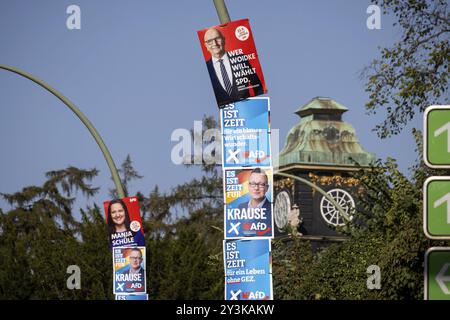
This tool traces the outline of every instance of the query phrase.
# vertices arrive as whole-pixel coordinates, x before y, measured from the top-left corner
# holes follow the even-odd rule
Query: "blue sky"
[[[176,128],[189,129],[205,115],[219,116],[196,31],[219,23],[212,0],[192,1],[156,1],[44,0],[38,1],[0,0],[0,63],[10,65],[31,73],[54,87],[66,96],[90,119],[101,135],[118,165],[130,154],[138,171],[144,178],[132,184],[132,193],[138,190],[147,193],[156,185],[165,190],[199,175],[199,170],[173,164],[170,155],[175,143],[169,138]],[[416,158],[415,145],[410,132],[412,127],[422,128],[421,114],[398,136],[381,141],[372,130],[385,117],[383,112],[367,116],[364,105],[368,98],[358,74],[379,53],[377,48],[391,45],[400,37],[399,30],[392,28],[392,18],[382,15],[381,30],[370,30],[366,27],[368,0],[275,1],[267,0],[227,0],[227,5],[232,21],[249,17],[271,100],[272,127],[280,130],[281,148],[289,130],[300,118],[292,113],[315,96],[329,96],[350,109],[343,117],[355,127],[362,146],[384,160],[388,156],[396,158],[405,174]],[[0,142],[1,148],[0,193],[12,193],[26,186],[43,184],[45,172],[70,166],[100,169],[100,174],[92,183],[102,188],[97,197],[80,205],[108,200],[108,189],[113,187],[109,170],[98,147],[83,124],[56,98],[30,81],[0,69]],[[81,30],[68,30],[66,26],[66,7],[76,3],[81,9]],[[9,209],[2,200],[0,207]]]

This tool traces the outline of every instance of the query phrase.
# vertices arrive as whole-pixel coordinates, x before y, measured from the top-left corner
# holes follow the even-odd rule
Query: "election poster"
[[[113,249],[113,260],[114,294],[125,294],[146,293],[146,275],[145,270],[146,260],[145,262],[146,252],[145,247],[118,247]]]
[[[226,240],[223,242],[224,256],[224,262],[225,276],[232,277],[237,281],[245,282],[248,276],[263,275],[272,274],[271,245],[270,239],[255,239],[249,240],[245,240]]]
[[[145,246],[145,242],[143,225],[141,220],[140,209],[137,197],[127,197],[122,199],[117,199],[106,201],[104,203],[105,216],[109,234],[110,248],[125,246]]]
[[[225,276],[225,300],[273,300],[273,293],[272,274],[266,274],[264,275],[250,275],[243,277]]]
[[[115,296],[115,300],[148,300],[148,294],[116,294]]]
[[[224,258],[225,282],[225,300],[265,300],[272,299],[272,278],[271,280],[272,267],[271,244],[270,239],[254,239],[250,240],[227,240],[223,242]]]
[[[250,27],[248,19],[243,19],[204,29],[197,32],[212,85],[218,106],[221,107],[227,104],[263,94],[267,92],[265,81],[255,45],[252,31]]]
[[[256,237],[273,238],[273,207],[272,203],[273,185],[273,172],[272,168],[258,168],[232,168],[224,169],[224,209],[225,215],[224,219],[225,239],[235,239],[249,237]]]
[[[269,122],[270,103],[269,98],[252,98],[228,105],[221,110],[222,144],[223,148],[222,153],[222,158],[223,167],[271,167],[270,136],[270,120]]]

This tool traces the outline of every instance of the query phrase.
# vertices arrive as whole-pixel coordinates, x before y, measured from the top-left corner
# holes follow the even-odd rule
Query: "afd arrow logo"
[[[445,203],[447,204],[447,223],[449,223],[450,225],[450,193],[447,193],[447,194],[434,202],[434,208],[436,208],[440,206]]]
[[[231,223],[231,227],[228,231],[228,233],[232,233],[234,231],[236,234],[237,235],[239,234],[238,227],[239,227],[241,223],[240,222],[236,223],[232,223],[231,221],[230,225]]]
[[[450,153],[450,122],[447,123],[441,127],[434,131],[434,137],[437,137],[441,135],[442,133],[447,132],[447,152]]]
[[[238,159],[237,155],[240,153],[241,149],[236,149],[238,150],[228,150],[229,155],[227,159],[226,158],[226,162],[234,161],[235,163],[239,163],[239,159]]]
[[[125,283],[118,283],[117,285],[117,289],[115,290],[120,291],[124,291],[124,288],[123,287]]]
[[[240,289],[236,292],[235,293],[232,289],[230,292],[231,296],[230,300],[238,300],[239,296],[239,295],[242,291]]]
[[[449,263],[444,264],[444,265],[436,276],[435,279],[441,289],[444,293],[444,294],[448,295],[450,294],[450,290],[448,288],[446,284],[446,282],[450,282],[450,276],[446,275],[445,274],[449,268],[450,267],[450,263]]]

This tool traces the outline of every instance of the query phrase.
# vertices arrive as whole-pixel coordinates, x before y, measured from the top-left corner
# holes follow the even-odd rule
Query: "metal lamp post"
[[[63,102],[67,107],[74,112],[76,116],[80,119],[87,128],[97,143],[101,150],[107,163],[114,181],[119,197],[121,198],[125,197],[124,190],[114,162],[110,153],[100,135],[92,124],[84,114],[70,101],[63,95],[49,85],[43,81],[30,74],[13,67],[5,65],[0,64],[0,68],[20,75],[36,83],[51,93]]]

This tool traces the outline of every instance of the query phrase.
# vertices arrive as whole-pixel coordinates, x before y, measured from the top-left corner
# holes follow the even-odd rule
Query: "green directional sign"
[[[424,117],[424,161],[426,165],[432,168],[450,168],[450,106],[431,106],[426,109]]]
[[[424,276],[425,280],[424,295],[425,300],[450,300],[450,247],[435,247],[428,249],[425,255],[425,269]]]
[[[437,239],[450,240],[450,176],[435,176],[427,179],[424,184],[424,200],[423,211],[424,209],[423,220],[424,232],[427,237],[431,239]]]

